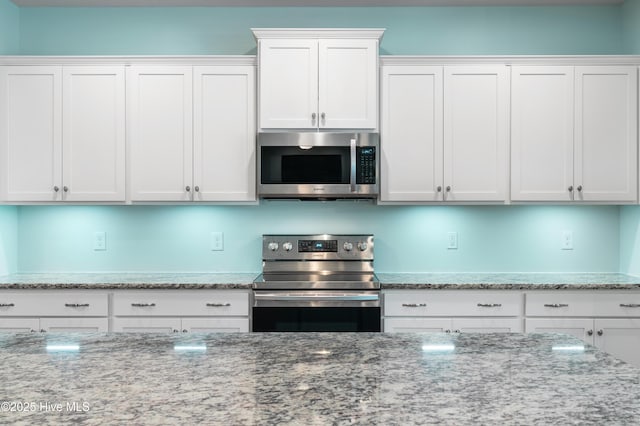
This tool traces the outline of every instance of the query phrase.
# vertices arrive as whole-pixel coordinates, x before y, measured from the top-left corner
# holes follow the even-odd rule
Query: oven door
[[[282,291],[254,291],[254,301],[252,313],[252,331],[259,332],[381,332],[381,323],[380,293],[376,291],[298,291],[294,292]]]

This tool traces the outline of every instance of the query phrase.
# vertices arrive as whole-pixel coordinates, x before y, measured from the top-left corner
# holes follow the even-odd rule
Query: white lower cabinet
[[[553,332],[570,334],[626,362],[640,366],[640,293],[618,292],[560,292],[553,291],[549,292],[533,292],[526,295],[526,308],[525,333],[545,333]]]
[[[384,315],[383,324],[385,332],[452,332],[456,333],[465,332],[522,332],[522,296],[521,292],[501,291],[465,291],[391,290],[384,293]]]
[[[0,332],[106,332],[109,328],[108,294],[94,291],[53,290],[49,291],[6,291],[0,292]]]
[[[152,290],[133,290],[113,293],[113,312],[112,331],[121,332],[249,332],[249,291],[208,290],[160,291]]]

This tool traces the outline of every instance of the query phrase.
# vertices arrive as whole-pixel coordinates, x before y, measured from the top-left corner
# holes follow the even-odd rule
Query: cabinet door
[[[514,66],[512,70],[512,96],[511,141],[511,200],[516,201],[571,201],[573,192],[568,189],[573,186],[574,71],[572,67],[530,66]]]
[[[377,62],[378,40],[352,40],[324,39],[319,41],[319,48],[318,52],[319,60],[319,127],[330,129],[377,129],[377,115],[378,69]]]
[[[63,73],[63,199],[67,201],[125,201],[125,83],[123,66],[107,66],[101,67],[80,66],[76,67],[64,67]]]
[[[62,191],[61,159],[62,153],[62,72],[60,67],[38,66],[21,67],[17,66],[2,67],[0,79],[0,137],[2,162],[3,192],[7,201],[53,201],[60,200]]]
[[[39,318],[0,318],[0,332],[4,333],[29,332],[35,332],[39,331]]]
[[[131,318],[115,317],[112,322],[113,327],[112,331],[117,332],[138,332],[161,333],[180,332],[181,328],[181,318],[151,318],[147,317]]]
[[[182,318],[182,331],[185,332],[198,333],[221,332],[249,332],[249,322],[248,318]]]
[[[318,128],[318,40],[265,39],[259,41],[259,105],[260,129],[285,129],[290,128],[307,129]]]
[[[108,318],[40,318],[40,329],[49,332],[108,332]]]
[[[452,326],[452,322],[450,318],[385,318],[383,322],[384,332],[451,332]]]
[[[585,201],[637,201],[637,67],[592,66],[591,67],[576,67],[575,170],[574,183],[576,187],[576,198]]]
[[[444,197],[445,201],[504,201],[506,197],[508,133],[509,125],[509,75],[507,66],[462,66],[460,67],[445,67],[444,78]]]
[[[176,66],[135,66],[128,69],[127,79],[128,91],[128,130],[130,135],[131,171],[131,200],[136,201],[189,201],[192,197],[192,126],[192,67]]]
[[[595,344],[604,351],[624,361],[640,367],[640,319],[595,319]]]
[[[452,328],[454,332],[471,333],[520,333],[523,329],[522,320],[518,318],[472,318],[467,319],[455,318],[452,322]]]
[[[208,66],[194,68],[194,76],[194,201],[255,201],[255,144],[255,66]]]
[[[593,344],[594,324],[593,319],[567,319],[563,318],[545,319],[533,319],[527,318],[525,321],[525,333],[562,333],[574,336],[584,341],[589,344]]]
[[[442,200],[443,158],[443,91],[442,67],[420,66],[386,66],[382,68],[381,173],[381,201],[435,201]]]

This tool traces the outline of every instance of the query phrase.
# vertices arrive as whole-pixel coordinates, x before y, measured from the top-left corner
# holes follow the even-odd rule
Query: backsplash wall
[[[267,233],[373,233],[376,239],[376,270],[380,272],[439,272],[462,271],[495,272],[617,272],[619,267],[619,207],[613,206],[378,206],[363,202],[321,202],[271,201],[254,206],[17,206],[17,220],[20,236],[18,243],[18,271],[23,272],[80,271],[181,271],[258,272],[261,268],[261,235]],[[224,232],[224,251],[210,251],[210,232]],[[93,238],[96,231],[106,231],[107,251],[93,251]],[[560,250],[563,230],[573,230],[575,250]],[[447,250],[447,232],[458,232],[459,250]]]
[[[19,8],[8,0],[0,0],[0,55],[14,55],[19,54]]]
[[[14,206],[0,206],[0,275],[12,273],[17,271],[18,249],[18,207]]]

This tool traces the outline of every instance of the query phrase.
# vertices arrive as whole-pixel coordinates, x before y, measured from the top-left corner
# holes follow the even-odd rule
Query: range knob
[[[276,251],[277,250],[279,246],[277,242],[269,242],[267,248],[272,251]]]
[[[293,244],[290,242],[284,242],[282,246],[285,251],[291,251],[293,248]]]
[[[353,250],[353,243],[349,242],[345,242],[343,245],[343,249],[348,252]]]
[[[364,251],[367,250],[368,246],[367,242],[361,241],[362,242],[358,242],[357,246],[360,251]]]

